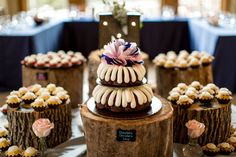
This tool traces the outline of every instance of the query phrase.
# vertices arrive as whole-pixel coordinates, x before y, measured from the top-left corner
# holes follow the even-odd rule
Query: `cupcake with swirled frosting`
[[[183,108],[188,108],[195,102],[193,100],[186,95],[181,95],[178,100],[177,102],[177,106],[178,105]]]
[[[218,154],[220,150],[214,143],[209,143],[204,146],[202,148],[204,154],[210,156],[214,156]]]
[[[220,153],[224,155],[228,155],[232,153],[235,149],[232,145],[226,142],[224,142],[219,144],[216,146],[220,149]]]
[[[204,91],[200,93],[198,98],[200,102],[204,103],[208,103],[212,101],[214,98],[214,96],[208,92],[206,91]]]
[[[55,109],[56,108],[63,103],[62,102],[57,96],[51,96],[46,102],[49,108]]]
[[[44,111],[47,107],[47,105],[45,101],[41,98],[37,98],[32,104],[31,102],[31,106],[35,111],[39,112]]]
[[[18,146],[14,145],[14,146],[9,147],[7,151],[5,153],[6,157],[21,157],[22,155],[21,156],[22,151]]]
[[[22,98],[22,100],[23,100],[25,104],[30,104],[36,99],[36,95],[35,94],[31,92],[27,92],[27,94],[26,92]]]
[[[9,134],[9,131],[6,129],[2,127],[0,127],[0,138],[7,138]]]
[[[226,104],[230,103],[232,99],[231,92],[228,91],[223,89],[224,90],[220,89],[217,94],[216,97],[216,98],[220,104]]]
[[[22,101],[18,96],[14,95],[9,95],[7,98],[6,102],[9,107],[13,108],[17,108],[21,105],[20,104]]]
[[[68,94],[67,93],[62,91],[63,92],[59,92],[55,95],[62,101],[62,104],[64,104],[70,99]]]
[[[38,150],[32,147],[28,147],[27,149],[22,152],[22,156],[25,157],[37,157],[39,154]]]
[[[9,147],[11,144],[10,140],[6,138],[0,138],[0,150],[2,151],[6,151]]]
[[[180,96],[180,93],[176,92],[171,92],[169,96],[168,95],[168,100],[172,102],[173,104],[177,104],[176,103]]]

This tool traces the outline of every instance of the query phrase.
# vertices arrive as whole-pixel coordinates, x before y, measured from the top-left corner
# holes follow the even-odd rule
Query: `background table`
[[[90,19],[63,19],[65,20],[53,21],[41,26],[22,31],[12,31],[7,34],[0,34],[0,74],[0,91],[18,89],[21,85],[21,69],[20,62],[24,57],[33,53],[44,53],[48,51],[67,50],[80,51],[87,57],[92,50],[98,49],[98,22]],[[164,20],[159,19],[150,21],[151,20],[144,21],[144,26],[141,31],[141,49],[150,54],[152,60],[159,52],[164,52],[168,50],[174,50],[178,51],[182,49],[186,49],[189,50],[187,20],[174,19],[172,20]]]
[[[215,27],[210,25],[204,20],[189,20],[190,38],[191,44],[191,48],[192,50],[196,50],[205,51],[215,56],[215,59],[213,63],[213,73],[214,83],[221,87],[226,87],[231,90],[231,91],[236,92],[236,61],[235,63],[236,57],[236,28],[229,28]]]

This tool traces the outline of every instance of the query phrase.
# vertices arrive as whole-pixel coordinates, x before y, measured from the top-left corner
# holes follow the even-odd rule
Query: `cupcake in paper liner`
[[[29,90],[37,95],[36,93],[43,87],[39,84],[36,84],[31,86],[30,85]]]
[[[180,95],[179,93],[174,91],[173,93],[172,91],[168,97],[168,100],[172,102],[174,104],[176,104],[179,99]]]
[[[23,100],[25,104],[30,104],[36,99],[36,95],[35,94],[31,92],[27,92],[27,94],[26,92],[22,98],[22,100]]]
[[[65,104],[69,99],[70,101],[70,99],[69,95],[65,92],[61,91],[63,92],[56,93],[58,94],[56,95],[62,102],[62,104]]]
[[[28,147],[27,149],[22,152],[22,156],[25,157],[38,157],[39,153],[38,150],[32,147]]]
[[[9,139],[5,138],[0,138],[0,149],[1,151],[5,151],[10,147],[11,143]]]
[[[0,127],[0,138],[7,138],[9,135],[9,133],[7,129],[2,127]]]
[[[233,146],[230,144],[226,142],[224,142],[219,144],[216,146],[220,149],[220,153],[224,155],[228,155],[232,153],[235,149],[234,146]]]
[[[31,106],[35,111],[39,112],[44,111],[47,107],[47,103],[41,98],[37,98],[32,104],[31,102]]]
[[[21,156],[22,151],[18,146],[14,145],[14,146],[9,147],[7,151],[5,153],[6,157],[21,157],[22,155]]]
[[[60,104],[61,106],[62,102],[57,96],[51,96],[46,102],[49,108],[53,108],[54,109],[59,107]]]
[[[233,146],[234,146],[235,149],[236,147],[236,137],[231,136],[231,137],[227,139],[227,142]]]
[[[216,98],[220,104],[229,104],[230,103],[232,99],[231,92],[230,92],[226,90],[221,90],[221,88],[218,92],[218,95],[217,93]]]
[[[20,105],[22,101],[18,96],[14,95],[9,95],[7,98],[6,103],[9,107],[14,108],[18,108]]]
[[[47,88],[47,90],[51,93],[56,89],[56,85],[51,83],[49,84],[48,84],[46,88]]]
[[[181,95],[179,98],[178,102],[177,100],[177,105],[178,105],[183,108],[188,108],[192,105],[194,101],[192,99],[185,95]]]
[[[18,91],[20,95],[20,97],[24,96],[28,91],[29,93],[29,89],[25,87],[21,87],[21,89],[20,87]]]
[[[190,85],[190,87],[193,87],[197,90],[201,90],[202,88],[202,84],[201,86],[200,82],[196,81],[193,81]]]
[[[213,100],[214,96],[209,93],[210,92],[204,91],[200,93],[198,98],[201,103],[209,103]]]
[[[212,143],[209,143],[204,146],[202,148],[204,154],[210,156],[214,156],[218,154],[220,150],[216,145]]]
[[[47,91],[44,92],[40,94],[42,95],[39,95],[39,98],[41,98],[45,101],[49,99],[51,96],[49,92]]]

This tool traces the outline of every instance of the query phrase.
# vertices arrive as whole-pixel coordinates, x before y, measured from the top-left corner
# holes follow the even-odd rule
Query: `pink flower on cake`
[[[188,135],[192,138],[197,138],[202,135],[205,130],[205,126],[204,124],[197,121],[198,120],[192,119],[194,120],[189,120],[185,125],[188,129]]]
[[[46,119],[42,118],[37,120],[33,123],[32,127],[33,131],[34,132],[36,136],[40,138],[45,137],[49,135],[52,128],[53,130],[54,126],[54,123],[51,123],[49,119]]]
[[[134,64],[141,64],[143,63],[139,48],[138,48],[136,43],[130,43],[126,42],[122,39],[117,39],[105,46],[103,47],[105,48],[104,52],[102,56],[108,64],[112,64],[121,65],[130,66]]]

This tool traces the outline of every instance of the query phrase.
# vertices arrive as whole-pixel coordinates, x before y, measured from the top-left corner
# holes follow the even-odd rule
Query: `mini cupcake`
[[[201,57],[201,55],[199,51],[191,51],[193,52],[189,55],[198,59],[202,58]]]
[[[65,92],[59,92],[59,94],[58,92],[56,96],[62,101],[62,104],[64,104],[68,101],[66,100],[69,100],[69,95]]]
[[[6,138],[0,138],[0,150],[2,151],[6,151],[9,147],[11,144],[10,140],[9,140]]]
[[[32,104],[31,102],[31,107],[36,111],[41,112],[39,111],[44,111],[47,107],[47,105],[45,101],[41,98],[37,98]]]
[[[63,103],[62,102],[57,96],[52,96],[46,101],[49,108],[56,108]]]
[[[195,101],[198,97],[198,94],[192,90],[188,90],[185,92],[185,96],[186,95],[190,98]]]
[[[166,58],[169,60],[176,60],[177,56],[175,51],[168,51],[166,55]]]
[[[218,149],[216,145],[212,143],[209,143],[204,146],[202,148],[204,154],[210,156],[214,156],[218,154],[220,150],[219,147]]]
[[[7,98],[6,102],[9,107],[13,108],[17,108],[21,105],[20,104],[22,101],[20,98],[15,95],[9,95]]]
[[[14,91],[14,89],[11,93],[10,91],[10,95],[15,95],[20,98],[21,97],[21,93],[20,95],[19,91]]]
[[[232,136],[231,137],[227,139],[227,142],[233,146],[234,146],[235,149],[236,147],[236,137]]]
[[[157,59],[155,62],[155,66],[156,65],[159,67],[164,67],[165,62],[166,64],[166,59],[162,58],[159,58],[161,59]]]
[[[6,157],[21,157],[22,156],[21,153],[21,149],[17,146],[14,145],[14,146],[9,147],[7,151],[5,153]]]
[[[212,83],[210,83],[205,86],[213,90],[215,94],[218,93],[219,89],[219,87],[218,87],[214,84]]]
[[[24,152],[23,150],[22,156],[25,157],[37,157],[39,154],[38,150],[32,147],[28,147]]]
[[[177,100],[179,100],[180,94],[177,92],[171,92],[169,96],[168,95],[168,100],[172,102],[174,104],[176,104]]]
[[[31,92],[36,93],[43,87],[39,84],[36,84],[31,86],[30,85],[29,89]]]
[[[168,69],[172,69],[175,68],[175,64],[174,61],[170,60],[167,60],[164,65],[164,67]]]
[[[200,66],[201,62],[196,58],[192,57],[189,61],[189,63],[188,63],[191,68],[198,68]]]
[[[65,59],[61,60],[61,65],[63,68],[67,68],[72,66],[72,64],[68,59]]]
[[[220,153],[224,155],[228,155],[234,151],[235,149],[232,145],[226,142],[224,142],[219,144],[216,146],[220,149]]]
[[[180,58],[187,59],[189,55],[188,51],[185,50],[181,50],[179,53],[178,57]]]
[[[196,88],[194,89],[198,90],[202,89],[202,84],[201,86],[200,82],[196,81],[193,81],[190,85],[190,86]]]
[[[204,103],[208,103],[212,101],[214,97],[214,96],[209,93],[210,92],[204,91],[200,93],[198,98],[200,102]]]
[[[214,58],[214,57],[207,54],[205,54],[201,56],[200,60],[203,66],[207,66],[207,65],[211,64]]]
[[[198,94],[198,92],[200,91],[196,90],[196,88],[189,86],[188,87],[186,91],[187,92],[188,91],[192,91],[197,94]]]
[[[177,66],[180,70],[186,70],[188,68],[188,64],[186,60],[181,59],[181,60],[178,61]]]
[[[0,127],[0,138],[7,138],[9,134],[8,130],[2,127]]]
[[[227,104],[231,102],[232,98],[232,97],[229,91],[223,90],[219,90],[217,96],[216,94],[216,98],[220,104]]]
[[[40,93],[42,94],[38,97],[41,98],[45,101],[49,99],[51,95],[50,94],[47,90],[47,92]]]
[[[194,101],[192,99],[185,95],[181,95],[179,98],[178,102],[177,100],[177,105],[179,105],[184,108],[186,108],[190,107],[193,103]]]
[[[36,99],[36,95],[35,94],[31,92],[29,92],[25,93],[26,94],[22,97],[22,101],[23,100],[25,104],[30,104]]]
[[[49,91],[45,88],[42,88],[38,90],[35,94],[36,96],[40,96],[43,92],[47,92]]]
[[[56,89],[56,85],[51,83],[49,84],[48,84],[46,88],[47,88],[47,90],[51,93]]]
[[[183,90],[182,92],[181,89],[179,87],[175,87],[168,93],[171,94],[173,92],[178,92],[179,94],[183,94]]]
[[[180,83],[176,86],[179,88],[181,89],[179,90],[186,91],[188,87],[185,83],[184,83]]]
[[[18,90],[21,97],[26,93],[29,91],[26,87],[20,87],[22,88],[18,88],[20,89]]]
[[[200,91],[201,92],[207,92],[211,94],[212,95],[216,94],[215,93],[215,91],[209,87],[208,86],[204,86]]]

